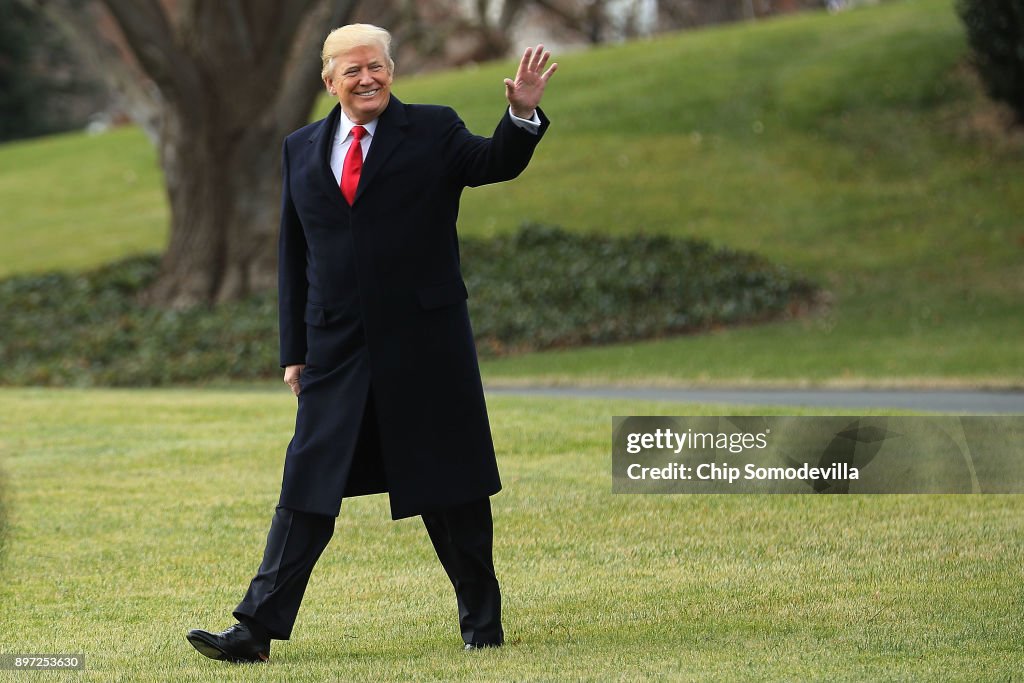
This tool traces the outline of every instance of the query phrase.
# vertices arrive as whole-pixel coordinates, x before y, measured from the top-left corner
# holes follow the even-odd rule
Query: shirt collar
[[[345,142],[348,138],[353,127],[360,124],[355,124],[350,120],[342,109],[339,114],[339,119],[334,141],[334,145],[339,145]],[[366,130],[371,139],[375,132],[380,117],[362,125]]]

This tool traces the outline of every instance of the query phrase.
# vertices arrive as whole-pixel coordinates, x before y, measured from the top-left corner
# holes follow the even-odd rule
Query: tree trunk
[[[178,77],[161,90],[170,93],[161,133],[160,155],[171,211],[170,239],[156,280],[144,296],[146,303],[175,308],[230,301],[276,286],[276,242],[280,205],[280,151],[283,137],[306,123],[317,95],[321,93],[319,45],[331,29],[350,20],[357,0],[339,0],[280,3],[269,0],[209,4],[196,0],[181,3],[178,27],[180,44],[197,68],[194,80]],[[160,74],[167,65],[155,62],[150,73]],[[107,0],[112,9],[120,0]]]
[[[305,122],[301,121],[276,129],[255,119],[247,129],[222,124],[187,130],[178,117],[168,115],[162,132],[160,153],[171,211],[170,239],[156,280],[144,297],[148,303],[177,308],[203,303],[233,300],[276,285],[276,236],[280,205],[280,143],[285,135]],[[258,115],[260,103],[237,102],[241,109]]]
[[[276,284],[276,241],[280,193],[280,152],[283,136],[307,123],[316,97],[321,91],[319,46],[329,31],[351,19],[359,0],[217,0],[85,0],[93,10],[99,2],[108,12],[113,22],[83,21],[78,0],[22,0],[39,3],[73,39],[69,42],[115,71],[120,80],[135,72],[139,87],[128,94],[142,103],[140,112],[156,112],[150,124],[155,132],[171,211],[170,239],[156,280],[142,298],[151,305],[179,308],[236,299]],[[133,62],[130,69],[112,62],[114,56]]]

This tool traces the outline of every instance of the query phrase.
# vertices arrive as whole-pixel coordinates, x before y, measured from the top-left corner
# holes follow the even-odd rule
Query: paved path
[[[605,398],[679,402],[785,406],[800,406],[853,409],[894,408],[933,412],[980,414],[1024,414],[1024,391],[932,390],[911,391],[905,390],[780,389],[675,389],[640,387],[631,388],[615,387],[487,387],[487,393],[494,395],[519,395],[588,398]]]

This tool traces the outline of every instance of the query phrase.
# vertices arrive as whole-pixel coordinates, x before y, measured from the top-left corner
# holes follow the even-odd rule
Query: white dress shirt
[[[352,122],[342,110],[339,117],[339,121],[335,134],[330,157],[330,165],[337,184],[340,184],[344,161],[353,140],[351,133],[356,124]],[[523,119],[512,114],[510,106],[509,111],[510,117],[515,125],[533,134],[538,134],[541,123],[535,110],[532,119]],[[363,125],[367,132],[360,141],[364,163],[367,158],[379,119],[375,119]]]

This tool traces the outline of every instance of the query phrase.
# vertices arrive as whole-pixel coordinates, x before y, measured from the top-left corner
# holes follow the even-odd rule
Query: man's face
[[[380,115],[387,106],[390,96],[390,87],[393,79],[387,58],[382,50],[375,46],[360,46],[335,56],[333,71],[323,80],[329,91],[336,95],[345,113],[352,122],[359,124],[367,123]]]

